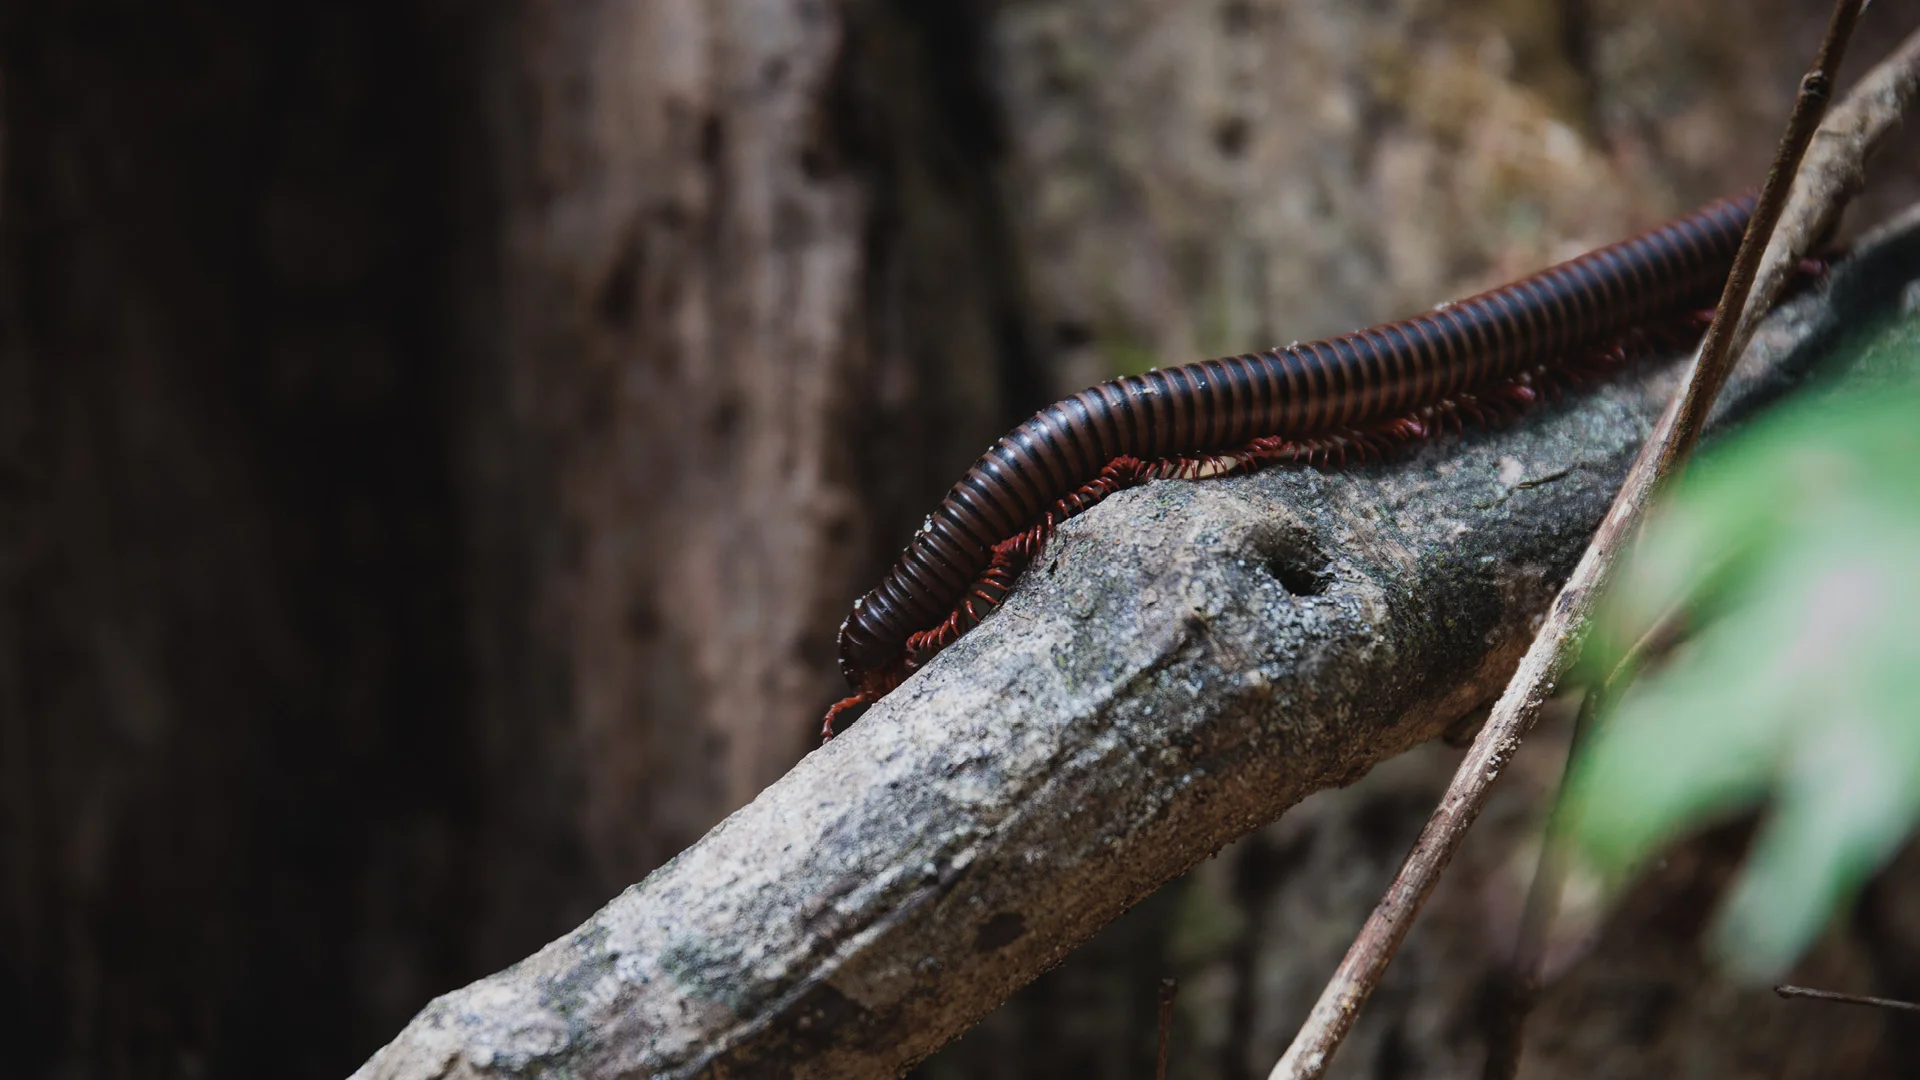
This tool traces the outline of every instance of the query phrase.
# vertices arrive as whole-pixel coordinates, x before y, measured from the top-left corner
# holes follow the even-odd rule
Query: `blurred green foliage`
[[[1764,805],[1760,832],[1714,928],[1716,950],[1735,972],[1750,978],[1772,977],[1791,964],[1920,821],[1920,383],[1912,376],[1920,349],[1920,323],[1905,320],[1868,337],[1843,364],[1864,378],[1784,407],[1697,462],[1654,516],[1601,608],[1581,664],[1590,680],[1604,677],[1671,613],[1680,612],[1684,637],[1654,671],[1638,679],[1594,731],[1570,776],[1566,807],[1575,845],[1599,871],[1617,883],[1666,844],[1685,833]]]

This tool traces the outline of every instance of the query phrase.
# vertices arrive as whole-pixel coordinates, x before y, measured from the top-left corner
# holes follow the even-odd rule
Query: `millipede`
[[[831,739],[842,713],[877,700],[998,606],[1059,523],[1123,488],[1155,479],[1200,479],[1282,462],[1334,463],[1521,405],[1585,357],[1620,358],[1643,328],[1691,314],[1717,299],[1757,197],[1749,192],[1503,286],[1398,321],[1320,341],[1148,371],[1106,381],[1045,408],[992,444],[933,510],[877,587],[857,601],[839,631],[840,667],[854,692],[827,711],[821,737]]]

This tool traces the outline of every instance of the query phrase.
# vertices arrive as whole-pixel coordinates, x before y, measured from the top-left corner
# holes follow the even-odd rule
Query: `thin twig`
[[[1920,31],[1909,36],[1896,51],[1867,73],[1832,110],[1813,137],[1756,282],[1755,293],[1764,297],[1777,295],[1796,271],[1799,258],[1814,251],[1835,228],[1842,210],[1865,185],[1865,164],[1899,127],[1920,89]],[[1750,304],[1738,340],[1746,341],[1765,310]]]
[[[1745,303],[1785,204],[1794,177],[1831,98],[1835,74],[1865,0],[1838,0],[1825,36],[1811,68],[1802,78],[1787,125],[1703,344],[1695,370],[1687,382],[1672,433],[1663,443],[1654,476],[1661,483],[1683,468],[1704,429],[1712,405],[1739,355],[1732,348],[1739,331],[1754,322],[1744,317]]]
[[[1574,573],[1553,604],[1540,631],[1402,867],[1313,1008],[1305,1025],[1270,1074],[1270,1080],[1320,1077],[1471,824],[1485,804],[1491,788],[1574,660],[1594,601],[1610,577],[1615,557],[1636,530],[1655,491],[1686,460],[1744,337],[1755,321],[1741,318],[1762,257],[1799,162],[1825,108],[1833,76],[1865,0],[1839,0],[1813,66],[1804,79],[1787,128],[1687,386],[1664,413]],[[1773,295],[1752,295],[1758,309],[1770,307]]]
[[[1809,998],[1840,1003],[1855,1004],[1920,1013],[1920,1003],[1860,995],[1856,995],[1791,985],[1780,985],[1775,987],[1776,994],[1784,998]]]
[[[1173,1008],[1178,986],[1177,980],[1171,977],[1161,979],[1158,992],[1158,1038],[1155,1080],[1166,1080],[1167,1073]]]
[[[1686,607],[1677,604],[1667,610],[1627,652],[1600,684],[1589,689],[1580,704],[1563,767],[1558,796],[1549,813],[1538,859],[1522,913],[1513,954],[1497,978],[1497,991],[1487,1018],[1488,1049],[1482,1080],[1510,1080],[1517,1075],[1527,1019],[1544,985],[1546,946],[1571,864],[1565,800],[1566,780],[1597,720],[1632,682],[1647,661],[1669,650],[1685,622]]]
[[[1511,1080],[1516,1076],[1524,1043],[1525,1023],[1543,987],[1547,937],[1556,915],[1570,861],[1565,836],[1564,801],[1556,799],[1548,818],[1536,866],[1524,906],[1512,956],[1506,966],[1496,974],[1496,994],[1489,1007],[1486,1028],[1488,1046],[1482,1080]],[[1561,788],[1591,729],[1593,717],[1600,711],[1601,689],[1595,688],[1583,698],[1563,767]]]
[[[1842,208],[1864,185],[1864,165],[1894,129],[1920,88],[1920,33],[1915,33],[1863,78],[1822,123],[1801,166],[1753,290],[1762,297],[1777,294],[1794,273],[1798,253],[1810,251],[1833,229]],[[1486,1080],[1508,1080],[1516,1074],[1527,1018],[1544,984],[1545,939],[1555,917],[1567,867],[1560,800],[1556,799],[1545,833],[1540,859],[1527,896],[1510,968],[1501,973],[1498,992],[1487,1020],[1488,1055],[1483,1075]],[[1650,658],[1668,650],[1684,625],[1685,603],[1679,603],[1662,615],[1624,655],[1601,687],[1589,692],[1581,704],[1567,761],[1570,766],[1595,717],[1601,715]],[[1749,304],[1748,322],[1765,307]],[[1750,326],[1738,338],[1743,341],[1752,335]],[[1783,996],[1803,988],[1782,987]],[[1824,992],[1807,991],[1804,996],[1820,996]]]
[[[1920,33],[1915,33],[1876,67],[1828,114],[1810,144],[1753,290],[1761,296],[1777,295],[1794,273],[1798,253],[1810,251],[1833,229],[1842,208],[1864,186],[1864,164],[1892,132],[1920,89]],[[1484,1074],[1485,1080],[1506,1080],[1514,1075],[1524,1039],[1524,1025],[1543,985],[1544,941],[1556,913],[1566,869],[1558,799],[1549,818],[1539,862],[1522,915],[1511,967],[1504,972],[1487,1024],[1489,1050]],[[1590,692],[1582,702],[1567,763],[1586,737],[1591,719],[1604,711],[1649,659],[1667,650],[1684,625],[1685,603],[1676,603],[1623,656],[1602,687]],[[1749,321],[1764,306],[1749,304]],[[1738,340],[1752,336],[1748,326]]]

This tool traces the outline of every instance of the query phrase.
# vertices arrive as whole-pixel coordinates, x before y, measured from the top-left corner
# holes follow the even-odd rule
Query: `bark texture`
[[[1159,483],[1117,496],[1068,525],[998,613],[724,823],[568,935],[512,969],[437,1001],[358,1074],[359,1080],[483,1076],[892,1076],[930,1052],[1134,902],[1314,791],[1353,782],[1374,764],[1434,736],[1498,689],[1530,638],[1530,626],[1576,559],[1675,381],[1672,369],[1650,369],[1509,429],[1436,441],[1409,460],[1329,473],[1283,468],[1217,483]],[[1723,415],[1746,412],[1793,383],[1839,325],[1817,297],[1779,313],[1761,334],[1727,395]],[[1920,231],[1910,231],[1835,275],[1836,307],[1889,309],[1920,274]],[[1809,1067],[1870,1063],[1874,1045],[1854,1026],[1805,1016],[1746,1043],[1794,1050]],[[1755,994],[1718,1007],[1752,1018]]]

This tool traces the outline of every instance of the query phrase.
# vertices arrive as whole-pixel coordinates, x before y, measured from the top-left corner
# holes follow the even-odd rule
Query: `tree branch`
[[[1160,483],[1123,493],[1068,524],[1001,611],[711,833],[567,935],[514,967],[436,1000],[356,1075],[364,1080],[437,1077],[728,1075],[776,1063],[796,1077],[889,1077],[934,1050],[1151,890],[1316,790],[1352,781],[1377,762],[1432,736],[1502,686],[1678,380],[1672,368],[1648,366],[1507,428],[1436,440],[1405,460],[1333,472],[1283,468],[1221,481]],[[1747,410],[1792,385],[1829,325],[1822,297],[1808,296],[1771,317],[1735,374],[1722,405]],[[1920,274],[1920,230],[1861,253],[1862,273],[1834,272],[1835,301],[1887,303]]]
[[[1833,81],[1864,0],[1837,0],[1826,34],[1802,84],[1775,158],[1698,357],[1680,394],[1662,416],[1586,550],[1403,865],[1320,996],[1303,1027],[1271,1073],[1271,1080],[1308,1080],[1321,1076],[1488,797],[1492,786],[1577,657],[1592,607],[1606,586],[1618,554],[1633,537],[1655,493],[1685,465],[1704,428],[1734,360],[1797,262],[1810,248],[1769,247],[1803,156],[1825,113]],[[1838,207],[1804,200],[1795,206],[1810,220],[1832,220]],[[1764,263],[1767,289],[1750,291]],[[1789,233],[1809,243],[1820,234]]]

